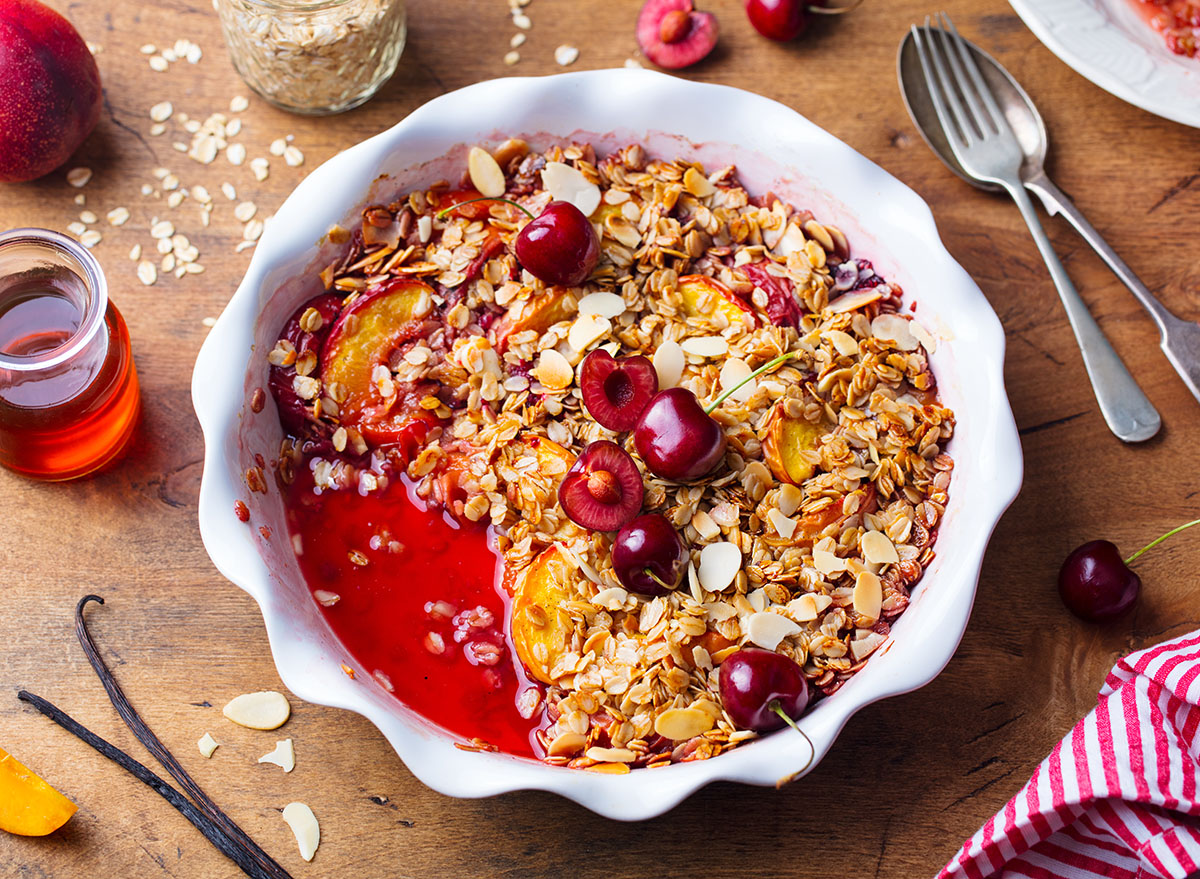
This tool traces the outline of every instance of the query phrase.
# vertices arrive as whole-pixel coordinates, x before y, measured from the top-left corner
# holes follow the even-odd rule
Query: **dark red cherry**
[[[596,349],[585,357],[581,365],[579,383],[584,403],[592,417],[607,429],[620,432],[631,430],[636,426],[642,413],[658,390],[658,376],[650,360],[643,356],[635,356],[617,360],[604,349]]]
[[[691,0],[647,0],[639,14],[636,26],[636,35],[639,46],[647,58],[656,65],[668,69],[679,69],[697,63],[709,54],[716,45],[718,37],[717,21],[714,14],[696,11]]]
[[[727,439],[721,426],[705,412],[692,392],[684,388],[676,387],[657,393],[643,412],[634,434],[635,447],[651,471],[660,477],[677,481],[690,481],[707,475],[723,460]]]
[[[677,587],[681,581],[688,557],[678,532],[664,516],[657,514],[648,514],[637,517],[622,528],[615,537],[611,555],[614,572],[621,583],[627,590],[649,596],[662,595]]]
[[[1116,546],[1107,540],[1096,540],[1084,544],[1073,551],[1066,559],[1060,571],[1058,581],[1059,591],[1063,601],[1070,611],[1080,618],[1094,622],[1107,622],[1124,614],[1135,604],[1141,589],[1141,580],[1124,562]]]
[[[518,235],[515,244],[515,255],[522,267],[547,284],[563,286],[576,286],[582,284],[589,276],[599,260],[599,243],[590,220],[572,203],[564,201],[552,201],[537,217],[526,224]]]
[[[753,27],[763,36],[776,41],[787,41],[796,37],[805,29],[808,19],[807,2],[803,0],[746,0],[745,7],[747,15]]]
[[[581,527],[598,531],[615,531],[633,519],[641,509],[644,492],[641,474],[631,456],[615,443],[605,440],[592,442],[584,448],[562,481],[558,494],[560,504],[569,518]]]
[[[805,710],[809,701],[808,684],[799,665],[787,656],[756,647],[745,647],[727,657],[719,668],[719,689],[722,706],[736,725],[744,729],[765,732],[782,728],[786,722],[774,709],[775,705],[790,718],[798,718]]]

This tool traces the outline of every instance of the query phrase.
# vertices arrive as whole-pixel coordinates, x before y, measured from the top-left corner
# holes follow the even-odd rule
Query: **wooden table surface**
[[[1097,318],[1165,418],[1161,436],[1139,447],[1125,446],[1109,434],[1097,410],[1062,309],[1014,206],[954,179],[922,143],[904,111],[895,80],[895,51],[906,27],[933,8],[917,0],[868,0],[861,10],[790,45],[770,44],[751,31],[738,0],[706,0],[724,29],[717,52],[685,76],[742,87],[784,101],[899,177],[930,201],[949,250],[977,280],[1008,330],[1007,382],[1025,450],[1025,489],[999,525],[985,560],[974,615],[955,658],[933,684],[859,712],[816,771],[782,791],[716,784],[656,821],[613,823],[546,793],[518,793],[475,802],[447,799],[415,781],[371,724],[353,714],[297,702],[285,733],[296,741],[298,765],[291,775],[253,762],[277,737],[235,727],[219,715],[225,700],[245,690],[281,688],[254,602],[215,572],[199,540],[196,511],[203,445],[188,395],[192,364],[207,327],[234,291],[250,256],[233,250],[242,233],[218,187],[227,180],[268,215],[310,168],[445,91],[500,75],[554,73],[553,48],[567,42],[582,50],[574,69],[619,66],[636,54],[633,0],[533,0],[529,39],[515,69],[502,63],[513,29],[505,2],[410,2],[409,43],[394,79],[366,107],[331,119],[290,116],[253,97],[239,139],[255,157],[289,133],[307,158],[300,168],[273,158],[270,177],[259,184],[245,166],[199,165],[171,147],[187,137],[174,119],[163,136],[150,136],[149,107],[164,98],[195,119],[226,109],[232,96],[249,93],[232,69],[208,0],[56,4],[99,50],[106,104],[101,124],[72,162],[96,171],[84,190],[68,187],[63,170],[32,184],[0,186],[0,228],[34,225],[64,229],[82,210],[71,199],[82,191],[105,237],[95,250],[132,333],[145,415],[130,455],[112,471],[71,485],[37,484],[0,471],[0,743],[76,801],[80,812],[63,830],[43,840],[0,836],[0,875],[27,877],[234,877],[242,874],[157,796],[15,699],[21,686],[42,694],[133,755],[149,759],[116,716],[71,634],[72,606],[87,591],[101,592],[110,604],[92,612],[95,632],[123,685],[146,719],[218,802],[296,876],[412,877],[525,876],[929,876],[1020,786],[1051,746],[1092,706],[1105,672],[1119,655],[1200,626],[1200,590],[1190,576],[1200,557],[1200,532],[1176,538],[1138,563],[1145,591],[1131,616],[1102,628],[1069,617],[1055,593],[1055,574],[1066,552],[1085,539],[1108,538],[1129,551],[1195,514],[1200,478],[1192,464],[1200,409],[1158,350],[1155,328],[1134,300],[1062,221],[1047,221],[1057,249]],[[1052,174],[1153,291],[1181,316],[1200,315],[1200,262],[1195,259],[1199,132],[1146,114],[1091,86],[1042,47],[1002,0],[946,0],[959,27],[1005,63],[1040,105],[1050,131]],[[149,219],[168,216],[198,246],[205,273],[143,287],[127,254],[136,242],[150,251]],[[206,229],[192,200],[173,210],[139,192],[158,165],[212,191],[219,205]],[[321,821],[322,843],[313,863],[304,865],[278,810],[297,798],[310,804]],[[204,59],[153,73],[139,46],[170,46],[181,37],[200,44]],[[208,729],[223,743],[211,762],[198,756],[194,742]],[[122,204],[134,215],[124,228],[109,227],[103,214]]]

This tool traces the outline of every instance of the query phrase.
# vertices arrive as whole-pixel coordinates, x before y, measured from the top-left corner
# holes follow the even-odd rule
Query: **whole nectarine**
[[[35,0],[0,0],[0,182],[15,182],[35,179],[62,165],[89,135],[98,122],[102,107],[102,91],[98,68],[83,39],[69,22],[53,10]]]

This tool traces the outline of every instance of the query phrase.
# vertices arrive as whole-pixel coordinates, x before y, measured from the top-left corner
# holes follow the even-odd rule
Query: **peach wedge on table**
[[[815,473],[815,464],[809,460],[809,453],[814,451],[830,428],[827,422],[811,422],[801,417],[791,417],[786,414],[785,400],[779,400],[772,408],[767,417],[763,442],[764,458],[775,477],[781,481],[799,485]]]
[[[67,822],[78,809],[72,802],[0,747],[0,829],[12,834],[28,836],[45,836],[55,831]]]
[[[682,311],[686,317],[702,319],[722,330],[726,326],[744,325],[749,330],[756,322],[752,311],[728,287],[711,277],[699,275],[689,275],[678,278],[677,290],[681,298]]]
[[[528,566],[519,578],[512,606],[512,635],[516,654],[534,678],[548,684],[553,683],[551,672],[556,662],[567,650],[574,631],[574,623],[562,608],[564,604],[577,598],[574,584],[579,575],[556,544],[541,552]]]

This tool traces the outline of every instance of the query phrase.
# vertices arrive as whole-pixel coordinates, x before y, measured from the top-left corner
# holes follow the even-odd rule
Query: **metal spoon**
[[[981,72],[1014,132],[1024,154],[1020,177],[1025,187],[1036,195],[1051,215],[1062,214],[1151,315],[1160,331],[1160,345],[1167,358],[1193,395],[1200,402],[1200,324],[1179,319],[1158,300],[1124,262],[1072,202],[1048,177],[1044,168],[1048,138],[1043,120],[1029,96],[1003,66],[976,45],[967,41]],[[953,173],[974,186],[987,191],[1001,191],[1000,187],[974,178],[967,174],[954,156],[932,105],[913,38],[910,32],[902,41],[898,56],[898,76],[905,105],[923,139]]]

